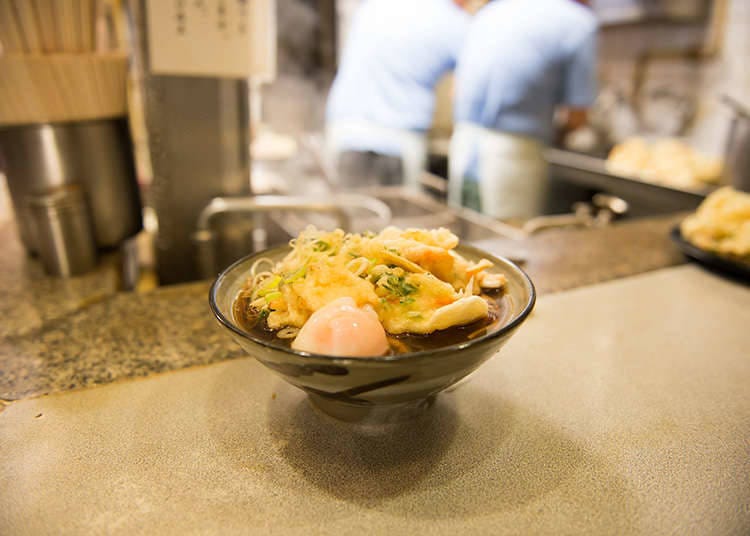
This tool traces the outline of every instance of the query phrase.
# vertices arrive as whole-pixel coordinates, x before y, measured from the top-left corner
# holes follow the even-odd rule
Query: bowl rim
[[[458,244],[457,249],[469,250],[474,254],[485,257],[497,264],[496,260],[518,272],[528,291],[529,298],[518,315],[499,329],[480,337],[456,344],[439,348],[406,353],[382,356],[335,356],[302,351],[275,345],[265,340],[254,338],[252,334],[238,327],[223,314],[216,303],[216,295],[221,284],[235,267],[245,262],[250,258],[273,254],[280,250],[289,249],[288,245],[270,248],[244,256],[233,263],[219,273],[209,290],[209,303],[212,313],[221,324],[237,335],[255,344],[293,356],[305,359],[318,359],[333,363],[349,363],[353,361],[365,363],[373,363],[396,362],[428,356],[432,359],[442,357],[498,338],[512,331],[526,319],[534,308],[536,300],[536,289],[528,274],[516,264],[507,258],[495,255],[474,246],[466,244]]]

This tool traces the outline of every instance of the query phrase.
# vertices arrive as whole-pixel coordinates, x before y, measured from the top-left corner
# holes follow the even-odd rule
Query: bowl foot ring
[[[436,395],[432,395],[426,398],[400,403],[383,405],[367,404],[353,404],[312,393],[307,393],[312,407],[328,416],[340,421],[363,424],[372,424],[376,425],[393,424],[411,420],[423,415],[434,403]]]

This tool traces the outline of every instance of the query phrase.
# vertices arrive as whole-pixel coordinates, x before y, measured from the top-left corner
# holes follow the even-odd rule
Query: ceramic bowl
[[[361,421],[371,418],[389,420],[408,415],[430,405],[436,394],[459,381],[497,353],[530,314],[535,304],[535,290],[529,277],[512,262],[472,247],[463,245],[456,250],[468,260],[489,259],[496,265],[490,271],[504,273],[508,281],[506,289],[511,307],[504,323],[486,334],[462,343],[433,350],[379,357],[351,358],[313,354],[282,347],[255,337],[240,327],[233,317],[232,304],[247,278],[253,263],[260,257],[266,257],[278,262],[291,250],[288,246],[260,252],[240,259],[221,273],[212,286],[209,295],[210,307],[219,322],[242,348],[271,371],[307,393],[312,403],[325,413],[342,420]]]

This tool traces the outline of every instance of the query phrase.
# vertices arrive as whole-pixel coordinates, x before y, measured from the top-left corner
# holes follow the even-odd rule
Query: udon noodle
[[[347,234],[340,230],[328,232],[309,227],[290,243],[292,251],[278,263],[268,258],[260,258],[252,265],[245,284],[234,303],[234,317],[243,328],[264,339],[283,345],[296,345],[302,340],[314,340],[313,349],[324,348],[316,345],[332,327],[348,321],[357,329],[375,318],[387,337],[389,352],[400,353],[456,343],[479,335],[502,321],[506,309],[505,276],[488,270],[494,265],[488,260],[470,261],[456,252],[458,238],[448,230],[400,229],[391,226],[379,233]],[[347,333],[346,339],[366,339],[367,333]],[[338,312],[327,312],[332,307],[344,308]],[[359,313],[365,315],[360,322],[356,318]]]

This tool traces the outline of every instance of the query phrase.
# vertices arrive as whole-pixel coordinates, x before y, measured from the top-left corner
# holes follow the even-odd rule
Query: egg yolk
[[[370,306],[358,307],[352,297],[344,297],[335,300],[313,313],[303,326],[292,344],[293,349],[312,353],[336,356],[361,357],[385,355],[389,349],[385,331],[374,310]]]

